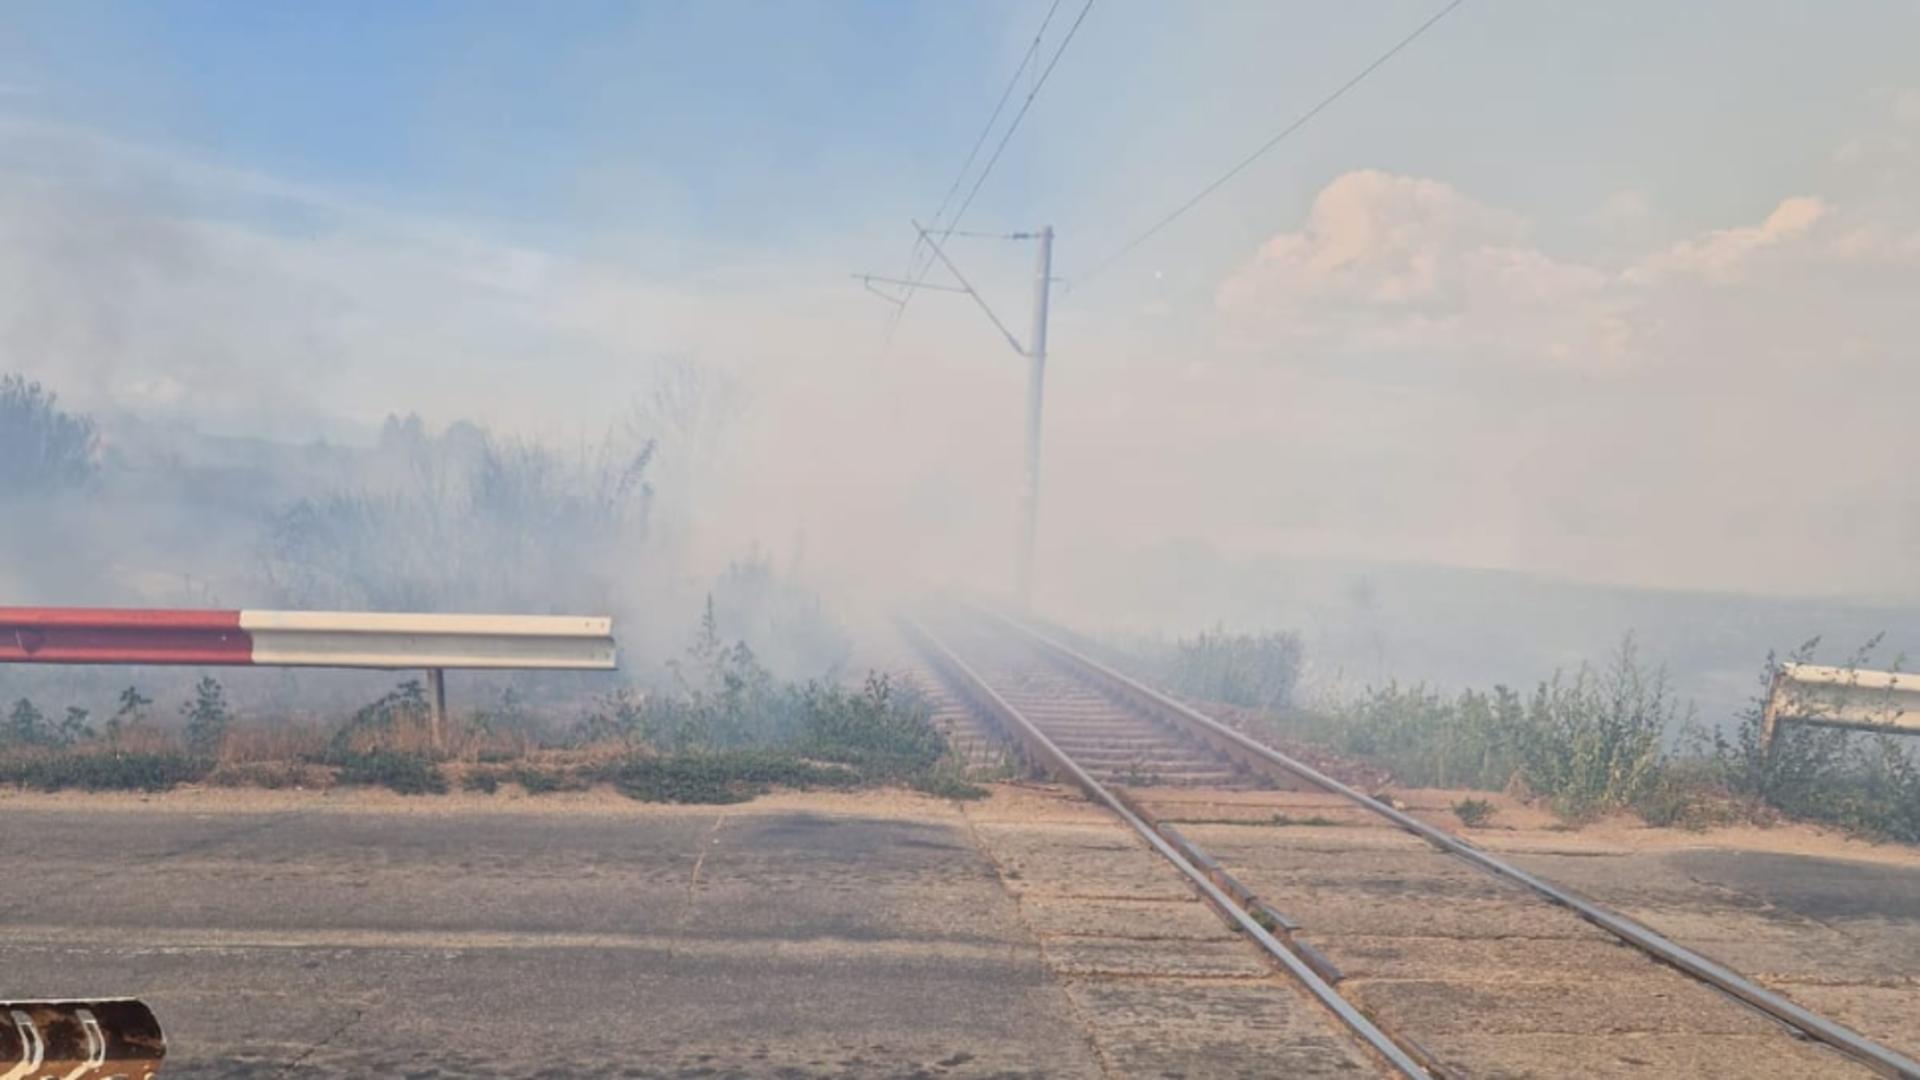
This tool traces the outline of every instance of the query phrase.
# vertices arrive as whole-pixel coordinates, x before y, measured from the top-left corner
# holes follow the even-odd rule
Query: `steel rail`
[[[1390,820],[1399,827],[1485,871],[1525,887],[1549,901],[1569,909],[1636,948],[1732,996],[1800,1032],[1858,1060],[1881,1075],[1908,1080],[1920,1080],[1920,1062],[1816,1014],[1750,980],[1721,963],[1685,947],[1631,919],[1605,909],[1527,871],[1492,856],[1460,838],[1397,809],[1249,737],[1015,619],[995,611],[981,611],[986,617],[997,620],[1059,659],[1173,715],[1207,733],[1327,791],[1339,795]]]
[[[1045,756],[1049,767],[1072,780],[1131,827],[1189,879],[1193,886],[1305,986],[1309,993],[1400,1074],[1414,1080],[1431,1080],[1432,1074],[1299,957],[1231,899],[1199,869],[1111,791],[1083,769],[1034,724],[997,693],[979,674],[926,628],[909,618],[900,622],[934,662],[980,706],[993,714],[995,719]]]

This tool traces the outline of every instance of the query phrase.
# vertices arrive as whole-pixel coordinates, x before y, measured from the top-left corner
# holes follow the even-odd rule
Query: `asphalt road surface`
[[[334,793],[184,793],[153,800],[0,795],[0,997],[142,996],[169,1032],[168,1078],[897,1077],[1379,1075],[1321,1013],[1195,900],[1189,887],[1110,819],[1075,798],[1009,789],[965,810],[918,796],[791,796],[730,808],[645,807],[616,797],[418,799]],[[1807,1004],[1908,1051],[1920,1046],[1920,868],[1751,851],[1520,855],[1520,859],[1760,977]],[[1550,1040],[1529,1075],[1557,1075]]]
[[[1066,1075],[1098,1074],[1091,1050],[989,865],[958,823],[787,812],[662,811],[641,816],[549,813],[193,812],[12,805],[0,806],[0,997],[138,994],[157,1010],[170,1037],[167,1077],[572,1077]]]

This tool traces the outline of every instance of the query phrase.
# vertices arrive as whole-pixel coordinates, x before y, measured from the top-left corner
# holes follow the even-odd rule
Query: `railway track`
[[[1357,1043],[1387,1074],[1413,1077],[1554,1075],[1743,1076],[1877,1075],[1920,1079],[1920,1063],[1790,1001],[1712,960],[1469,845],[1458,838],[1254,741],[1078,652],[1044,631],[988,612],[966,611],[903,626],[943,692],[942,720],[976,746],[996,737],[1016,747],[1028,763],[1087,792],[1184,877],[1201,897],[1325,1010],[1323,1020]]]

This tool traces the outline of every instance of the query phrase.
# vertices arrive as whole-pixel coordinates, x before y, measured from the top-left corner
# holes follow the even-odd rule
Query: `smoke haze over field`
[[[184,462],[188,486],[109,477],[87,506],[9,508],[0,583],[13,598],[250,602],[259,586],[261,531],[296,502],[395,478],[382,425],[413,413],[434,446],[472,432],[578,464],[634,454],[652,438],[645,541],[605,549],[590,578],[645,601],[672,592],[670,629],[634,638],[657,651],[683,635],[692,600],[748,555],[838,600],[876,601],[938,583],[1002,588],[1012,575],[1024,366],[961,296],[919,294],[887,345],[884,308],[846,275],[899,272],[912,216],[930,213],[1046,11],[1039,3],[875,4],[570,6],[547,13],[424,3],[402,11],[173,5],[151,10],[50,5],[14,11],[0,46],[0,372],[21,371],[99,421],[106,462]],[[1920,12],[1862,3],[1765,10],[1728,0],[1689,7],[1470,4],[1198,209],[1096,278],[1086,272],[1429,15],[1435,5],[1099,4],[1049,80],[964,224],[991,231],[1059,228],[1037,602],[1102,625],[1291,620],[1378,566],[1456,568],[1627,589],[1858,600],[1911,631],[1920,601],[1920,498],[1911,470],[1920,366],[1920,98],[1906,46],[1920,34]],[[1429,658],[1408,627],[1461,641],[1507,616],[1416,589],[1373,675]],[[1009,324],[1024,329],[1033,253],[1027,244],[954,238],[955,256]],[[1316,581],[1257,604],[1236,584],[1284,562]],[[1749,629],[1728,652],[1785,644],[1735,602],[1718,617]],[[1595,594],[1573,591],[1530,625],[1572,626]],[[1428,678],[1478,678],[1497,658],[1437,662]]]

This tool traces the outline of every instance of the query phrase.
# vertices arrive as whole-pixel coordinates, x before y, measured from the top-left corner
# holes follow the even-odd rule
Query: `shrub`
[[[1288,704],[1297,681],[1304,649],[1298,636],[1289,632],[1233,633],[1217,628],[1177,641],[1163,662],[1165,683],[1176,692],[1190,697],[1259,709],[1272,709]]]
[[[205,778],[208,784],[225,787],[252,787],[276,790],[314,786],[324,786],[324,776],[317,784],[313,773],[314,767],[290,760],[237,762],[223,759]]]
[[[341,754],[336,759],[339,781],[345,784],[386,787],[401,794],[445,794],[449,788],[436,763],[421,755],[382,750],[370,752]]]
[[[743,641],[726,642],[721,636],[712,597],[708,597],[697,633],[684,660],[668,664],[680,691],[679,695],[650,697],[640,713],[642,736],[655,747],[680,751],[737,747],[786,741],[795,733],[790,697],[779,692],[772,677]]]
[[[65,789],[163,791],[180,784],[201,781],[211,768],[210,760],[176,753],[154,754],[69,753],[0,761],[0,782],[49,791]]]
[[[393,690],[362,707],[333,735],[327,756],[328,763],[339,764],[347,757],[385,751],[418,756],[420,750],[431,742],[428,733],[429,709],[423,684],[417,678],[402,681]]]
[[[152,699],[144,697],[135,686],[129,686],[119,694],[117,710],[106,724],[106,736],[109,742],[117,744],[126,731],[143,723],[147,716],[147,708],[153,704]]]
[[[536,795],[565,791],[582,791],[589,786],[587,779],[579,776],[566,769],[546,769],[523,767],[513,771],[509,777],[530,794]]]
[[[643,739],[646,729],[648,696],[630,687],[623,687],[600,698],[595,708],[579,719],[568,741],[575,747],[608,742],[633,742]]]
[[[30,700],[24,697],[17,700],[9,710],[5,726],[0,728],[0,747],[43,747],[57,745],[56,731],[48,723],[44,713]]]
[[[1517,695],[1502,685],[1487,693],[1469,690],[1449,700],[1423,686],[1403,687],[1393,682],[1382,688],[1370,688],[1357,701],[1338,711],[1320,735],[1342,753],[1376,759],[1389,767],[1401,782],[1419,786],[1502,789],[1523,771],[1530,737],[1528,716]]]
[[[602,770],[601,776],[619,791],[640,801],[720,804],[741,802],[762,794],[775,785],[805,789],[819,787],[846,789],[857,785],[861,778],[851,770],[811,763],[789,753],[759,750],[737,750],[711,753],[692,753],[670,757],[631,757]]]
[[[193,699],[182,707],[185,724],[184,733],[188,749],[193,755],[209,758],[216,756],[224,740],[232,718],[221,686],[212,676],[203,676],[195,685]]]
[[[989,794],[987,789],[969,779],[964,772],[956,768],[938,768],[923,774],[912,781],[910,786],[915,790],[939,798],[958,800],[975,800],[984,798]]]
[[[798,748],[807,757],[854,766],[869,781],[898,780],[925,773],[947,752],[945,738],[931,723],[931,709],[919,696],[896,687],[885,673],[870,674],[862,691],[853,694],[837,686],[809,685],[804,692],[802,708],[805,734]]]
[[[96,736],[90,724],[88,710],[75,706],[67,707],[64,717],[56,723],[52,721],[30,699],[20,698],[13,704],[0,728],[0,748],[66,749]]]
[[[1664,670],[1644,666],[1629,635],[1603,670],[1583,666],[1570,677],[1555,675],[1526,698],[1501,685],[1486,693],[1469,689],[1449,698],[1422,685],[1373,687],[1327,714],[1289,710],[1267,713],[1252,722],[1276,735],[1323,744],[1343,754],[1379,762],[1402,784],[1496,790],[1512,787],[1549,799],[1557,812],[1569,817],[1640,807],[1647,802],[1669,764],[1664,740],[1687,716],[1669,690]]]
[[[1761,671],[1758,692],[1739,716],[1731,733],[1716,733],[1705,752],[1728,790],[1795,817],[1832,824],[1844,829],[1911,842],[1920,842],[1920,766],[1909,743],[1891,736],[1796,724],[1780,726],[1770,749],[1763,743],[1764,709],[1780,660],[1771,654]],[[1866,667],[1879,641],[1876,636],[1841,665],[1850,668]],[[1812,638],[1788,656],[1794,662],[1810,661],[1819,641]]]
[[[1453,802],[1451,810],[1466,828],[1477,828],[1489,822],[1495,811],[1494,804],[1487,800],[1476,798],[1468,798]]]
[[[1640,664],[1632,636],[1625,638],[1608,667],[1597,673],[1583,666],[1570,683],[1556,678],[1539,689],[1529,707],[1522,779],[1534,791],[1551,796],[1556,810],[1568,817],[1629,808],[1642,799],[1658,778],[1663,761],[1662,739],[1681,722],[1680,709],[1668,690],[1664,669],[1647,672]]]

